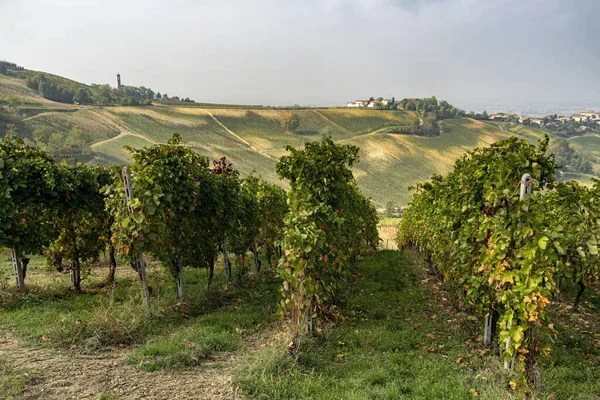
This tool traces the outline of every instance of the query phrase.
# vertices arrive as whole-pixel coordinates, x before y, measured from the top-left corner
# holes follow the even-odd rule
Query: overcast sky
[[[474,104],[480,101],[515,102],[600,102],[600,0],[348,0],[144,0],[0,0],[0,59],[16,62],[26,68],[50,72],[86,83],[116,83],[116,73],[120,72],[124,84],[149,87],[156,91],[207,102],[264,104],[341,105],[348,101],[372,96],[421,97],[433,95],[460,104]]]

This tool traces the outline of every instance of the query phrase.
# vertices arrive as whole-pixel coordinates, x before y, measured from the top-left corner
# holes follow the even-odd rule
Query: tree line
[[[181,100],[176,96],[171,98],[166,94],[155,93],[152,89],[142,86],[138,87],[132,86],[122,86],[119,88],[113,88],[108,84],[92,84],[88,87],[80,84],[67,84],[64,80],[53,77],[43,73],[29,73],[26,79],[26,85],[37,92],[40,96],[53,101],[70,104],[75,103],[83,105],[116,105],[129,106],[150,105],[154,99],[161,101],[194,102],[188,98]]]
[[[543,128],[561,137],[566,138],[577,136],[587,133],[595,133],[600,134],[600,124],[590,119],[589,117],[580,121],[572,119],[565,121],[558,120],[558,116],[554,114],[543,119]]]
[[[8,71],[11,70],[17,71],[25,69],[23,67],[16,64],[16,63],[5,61],[0,61],[0,75],[8,75]]]

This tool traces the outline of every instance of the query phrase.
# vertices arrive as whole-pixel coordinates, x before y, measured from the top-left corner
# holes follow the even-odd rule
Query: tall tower
[[[121,87],[121,78],[119,72],[117,75],[117,79],[118,89],[122,88]]]

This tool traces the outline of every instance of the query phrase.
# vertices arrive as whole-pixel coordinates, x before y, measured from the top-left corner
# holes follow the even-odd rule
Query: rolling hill
[[[418,118],[414,111],[388,111],[340,108],[288,109],[201,106],[156,103],[149,106],[117,106],[107,107],[64,104],[45,99],[25,85],[25,73],[12,76],[0,75],[0,106],[5,110],[4,125],[0,119],[0,136],[12,123],[12,129],[28,140],[32,140],[35,127],[50,127],[54,131],[64,135],[75,127],[84,131],[91,151],[84,162],[101,164],[128,163],[129,157],[123,146],[140,147],[166,142],[175,132],[181,134],[185,144],[211,159],[226,156],[243,175],[254,170],[269,181],[284,184],[278,180],[275,171],[276,160],[286,153],[285,145],[299,146],[306,141],[317,140],[329,134],[336,142],[360,146],[360,161],[354,168],[356,179],[361,188],[381,208],[388,200],[398,205],[405,205],[411,197],[407,187],[417,182],[426,180],[434,173],[445,173],[451,170],[454,161],[467,150],[515,135],[535,142],[546,133],[539,129],[519,125],[461,118],[447,119],[439,122],[441,135],[433,137],[388,133],[392,128],[408,126]],[[569,139],[571,146],[594,161],[594,174],[571,174],[567,176],[588,183],[591,176],[600,174],[600,136],[588,135]],[[280,123],[292,114],[299,118],[300,124],[295,133],[287,132]],[[85,85],[66,80],[73,85]]]

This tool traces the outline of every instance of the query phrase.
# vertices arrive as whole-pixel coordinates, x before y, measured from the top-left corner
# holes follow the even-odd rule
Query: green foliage
[[[90,138],[88,134],[84,132],[82,128],[73,127],[65,134],[59,133],[50,126],[45,125],[34,128],[33,135],[36,145],[54,155],[56,160],[67,159],[72,159],[76,160],[82,157],[89,156],[91,152],[90,147]]]
[[[250,398],[299,399],[473,399],[470,389],[474,388],[482,398],[491,399],[510,398],[510,390],[502,380],[502,373],[495,367],[486,366],[489,357],[472,354],[469,350],[472,328],[466,319],[454,314],[450,316],[440,300],[441,294],[420,283],[425,273],[412,265],[402,252],[381,251],[366,259],[361,264],[357,280],[352,282],[342,311],[345,318],[327,329],[323,338],[307,341],[295,358],[287,354],[288,338],[269,342],[268,346],[244,359],[235,371],[234,380]]]
[[[107,105],[113,103],[113,94],[109,84],[105,84],[103,85],[98,85],[94,94],[94,98],[96,102],[96,103],[101,104]]]
[[[358,148],[350,145],[337,145],[328,137],[319,142],[306,143],[303,150],[287,147],[290,155],[282,157],[277,165],[279,177],[289,179],[291,188],[288,194],[289,213],[285,219],[285,232],[283,244],[284,254],[279,266],[279,272],[284,281],[283,294],[285,298],[281,303],[281,311],[290,310],[297,343],[302,325],[327,311],[334,297],[345,284],[350,272],[350,261],[354,261],[369,248],[377,245],[378,237],[376,231],[377,218],[374,207],[357,189],[350,168],[358,158]]]
[[[261,178],[250,174],[242,181],[243,191],[251,194],[255,197],[257,204],[257,216],[258,232],[254,239],[257,247],[263,250],[269,264],[271,265],[272,256],[276,254],[276,247],[282,242],[284,235],[284,218],[288,211],[286,199],[286,192],[278,186],[267,182]]]
[[[73,96],[73,101],[83,105],[92,104],[93,104],[92,92],[87,88],[78,88],[75,92]]]
[[[241,189],[239,193],[239,208],[237,214],[237,229],[232,230],[230,234],[232,238],[232,249],[235,254],[244,259],[247,251],[252,247],[256,245],[258,238],[261,220],[259,205],[256,195],[252,188],[245,184],[247,178],[241,182]]]
[[[548,131],[551,132],[560,137],[567,138],[581,136],[587,133],[600,133],[600,124],[590,118],[583,119],[578,121],[573,119],[562,121],[557,120],[558,116],[556,114],[551,116],[544,118],[543,124],[543,128]]]
[[[395,206],[393,202],[389,201],[387,201],[385,207],[385,215],[387,218],[391,218],[394,217],[396,207]]]
[[[300,120],[298,116],[294,113],[293,113],[288,116],[282,119],[281,122],[281,127],[285,129],[286,131],[294,133],[299,128],[300,124]]]
[[[35,74],[30,74],[26,81],[26,85],[30,88],[38,91],[41,96],[47,99],[64,103],[72,103],[74,94],[71,88],[64,86],[60,81],[41,73],[37,73]]]
[[[23,67],[11,62],[5,61],[1,61],[0,59],[0,74],[4,75],[8,75],[8,71],[17,71],[25,69]]]
[[[124,85],[119,88],[115,89],[118,94],[129,97],[139,99],[153,100],[155,95],[154,91],[149,88],[143,86],[139,87],[129,86],[124,86]]]
[[[113,226],[114,242],[120,254],[128,261],[133,263],[140,249],[148,252],[162,263],[176,278],[180,277],[183,266],[205,266],[208,258],[212,258],[206,240],[201,240],[200,235],[210,235],[212,228],[210,224],[210,213],[214,208],[214,180],[208,168],[208,160],[180,144],[181,139],[179,135],[175,135],[168,143],[138,150],[129,148],[134,162],[131,169],[135,199],[125,202],[122,182],[115,182],[110,189],[107,204],[115,219]],[[126,207],[131,207],[132,213],[130,217]]]
[[[571,170],[584,173],[593,173],[592,164],[585,156],[580,153],[578,153],[571,147],[566,139],[559,138],[554,140],[548,149],[548,154],[554,154],[557,163],[564,166],[567,171]]]
[[[52,222],[51,214],[59,201],[61,193],[63,193],[62,183],[58,177],[58,171],[52,157],[43,150],[26,145],[19,137],[8,136],[0,141],[0,196],[3,200],[0,204],[0,246],[10,248],[17,248],[19,253],[36,254],[40,253],[44,246],[48,245],[54,233],[54,226]]]
[[[9,366],[3,358],[0,362],[0,399],[12,400],[19,398],[19,397],[35,379],[37,374],[30,371],[25,371],[20,369],[16,369]],[[2,65],[0,61],[0,66]]]
[[[439,270],[452,285],[465,303],[484,313],[499,312],[499,340],[503,343],[509,339],[509,347],[504,356],[508,358],[519,355],[518,360],[534,364],[537,352],[549,349],[538,347],[533,332],[541,327],[545,317],[545,308],[556,291],[555,274],[559,264],[558,246],[564,244],[559,228],[547,222],[548,210],[540,194],[534,194],[529,201],[519,201],[519,178],[527,171],[538,185],[533,186],[534,193],[539,193],[545,185],[551,183],[557,167],[553,159],[546,156],[548,137],[537,147],[513,138],[492,144],[490,147],[471,151],[457,162],[453,172],[446,177],[434,176],[431,182],[420,185],[400,224],[398,236],[399,245],[416,244],[428,254]]]
[[[50,265],[62,269],[63,261],[70,261],[74,274],[74,287],[79,291],[81,278],[80,273],[82,263],[91,262],[97,259],[102,251],[106,249],[110,234],[111,216],[105,211],[104,198],[101,189],[113,180],[110,172],[105,168],[98,166],[91,167],[81,164],[70,166],[63,162],[59,167],[59,173],[64,183],[64,196],[55,213],[55,227],[58,235],[53,243],[45,252]]]
[[[600,281],[600,259],[598,252],[600,225],[600,185],[598,181],[592,189],[572,181],[564,183],[558,183],[554,189],[541,197],[540,202],[545,203],[545,207],[548,211],[547,218],[560,233],[560,242],[556,241],[552,243],[559,255],[561,262],[559,266],[559,275],[571,280],[579,285],[582,292],[585,287]]]

